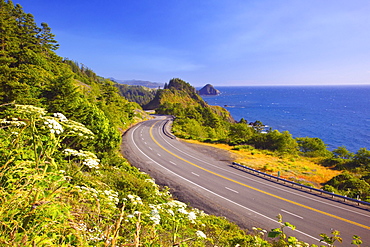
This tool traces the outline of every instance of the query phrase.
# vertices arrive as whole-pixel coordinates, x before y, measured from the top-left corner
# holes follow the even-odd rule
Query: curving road
[[[260,227],[268,230],[279,227],[276,216],[281,213],[284,222],[288,222],[296,226],[296,230],[285,229],[287,234],[309,243],[319,245],[320,233],[330,234],[333,229],[340,231],[344,242],[335,246],[351,246],[352,235],[362,236],[363,246],[370,246],[370,212],[368,208],[362,208],[339,202],[273,182],[257,176],[241,171],[230,166],[230,162],[221,161],[197,151],[172,137],[164,131],[169,127],[165,124],[170,120],[168,116],[158,116],[153,120],[145,121],[132,128],[124,135],[123,152],[131,164],[141,168],[156,178],[161,178],[161,183],[187,194],[181,199],[190,201],[192,206],[196,206],[204,211],[226,216],[240,225],[249,227],[253,226]]]

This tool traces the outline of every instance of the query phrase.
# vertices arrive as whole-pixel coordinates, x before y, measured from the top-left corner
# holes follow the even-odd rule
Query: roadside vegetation
[[[112,81],[97,76],[91,69],[70,59],[63,59],[55,54],[58,45],[46,22],[37,27],[31,14],[25,13],[20,5],[15,5],[10,1],[0,0],[0,20],[2,28],[0,39],[0,195],[0,246],[309,246],[284,234],[284,227],[293,227],[278,217],[281,227],[274,229],[261,229],[257,226],[250,230],[243,230],[224,218],[208,215],[172,198],[168,188],[159,188],[149,176],[129,164],[120,154],[121,134],[128,128],[138,122],[150,118],[137,103],[131,102],[119,95],[118,90]],[[187,100],[196,99],[200,105],[191,103],[183,110],[188,116],[187,120],[172,99],[182,100],[183,94],[173,90],[174,98],[159,95],[172,89],[168,84],[165,90],[158,90],[157,99],[165,99],[170,103],[165,107],[165,101],[157,101],[160,111],[179,116],[174,127],[178,134],[188,138],[225,141],[230,139],[229,130],[232,121],[228,112],[220,107],[207,106],[193,92]],[[320,236],[327,242],[339,241],[338,233],[333,231],[333,236]],[[206,131],[207,135],[198,137],[194,134],[200,129]],[[353,161],[363,163],[359,156],[353,156]],[[337,160],[326,160],[328,166],[333,164]],[[360,246],[361,240],[356,238],[356,245]],[[184,90],[193,90],[185,84]],[[193,134],[190,123],[194,123]]]

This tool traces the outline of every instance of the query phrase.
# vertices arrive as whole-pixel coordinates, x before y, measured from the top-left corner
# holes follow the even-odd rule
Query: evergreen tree
[[[58,42],[54,39],[55,35],[51,33],[51,29],[48,25],[48,24],[43,22],[41,25],[42,26],[41,30],[37,36],[41,45],[44,50],[44,52],[48,52],[50,50],[56,50],[59,48],[59,44],[56,43]]]

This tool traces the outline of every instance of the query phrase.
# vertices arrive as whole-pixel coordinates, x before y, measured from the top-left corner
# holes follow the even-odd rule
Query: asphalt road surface
[[[351,246],[352,235],[359,235],[363,241],[363,246],[370,246],[370,209],[338,201],[267,180],[261,177],[239,170],[232,166],[230,161],[221,161],[215,157],[211,157],[190,147],[167,133],[169,116],[157,116],[155,119],[143,122],[131,128],[124,136],[122,151],[131,164],[140,168],[151,175],[161,185],[166,185],[171,188],[171,192],[181,200],[208,213],[225,216],[241,226],[249,229],[253,226],[269,230],[279,227],[276,216],[280,214],[283,216],[283,222],[288,222],[296,226],[296,230],[285,228],[286,233],[308,243],[320,245],[320,234],[324,233],[330,236],[333,230],[339,230],[343,239],[342,244],[336,242],[336,246]]]

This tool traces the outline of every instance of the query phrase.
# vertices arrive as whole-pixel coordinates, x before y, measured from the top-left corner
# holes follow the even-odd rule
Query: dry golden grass
[[[224,144],[216,144],[204,143],[192,140],[186,140],[187,142],[211,146],[232,152],[236,162],[272,175],[277,176],[280,170],[280,177],[293,181],[300,181],[304,183],[307,182],[318,188],[324,183],[328,181],[335,176],[342,172],[318,165],[318,159],[290,155],[280,156],[267,151],[263,151],[251,148],[236,150],[232,150],[235,147]]]

